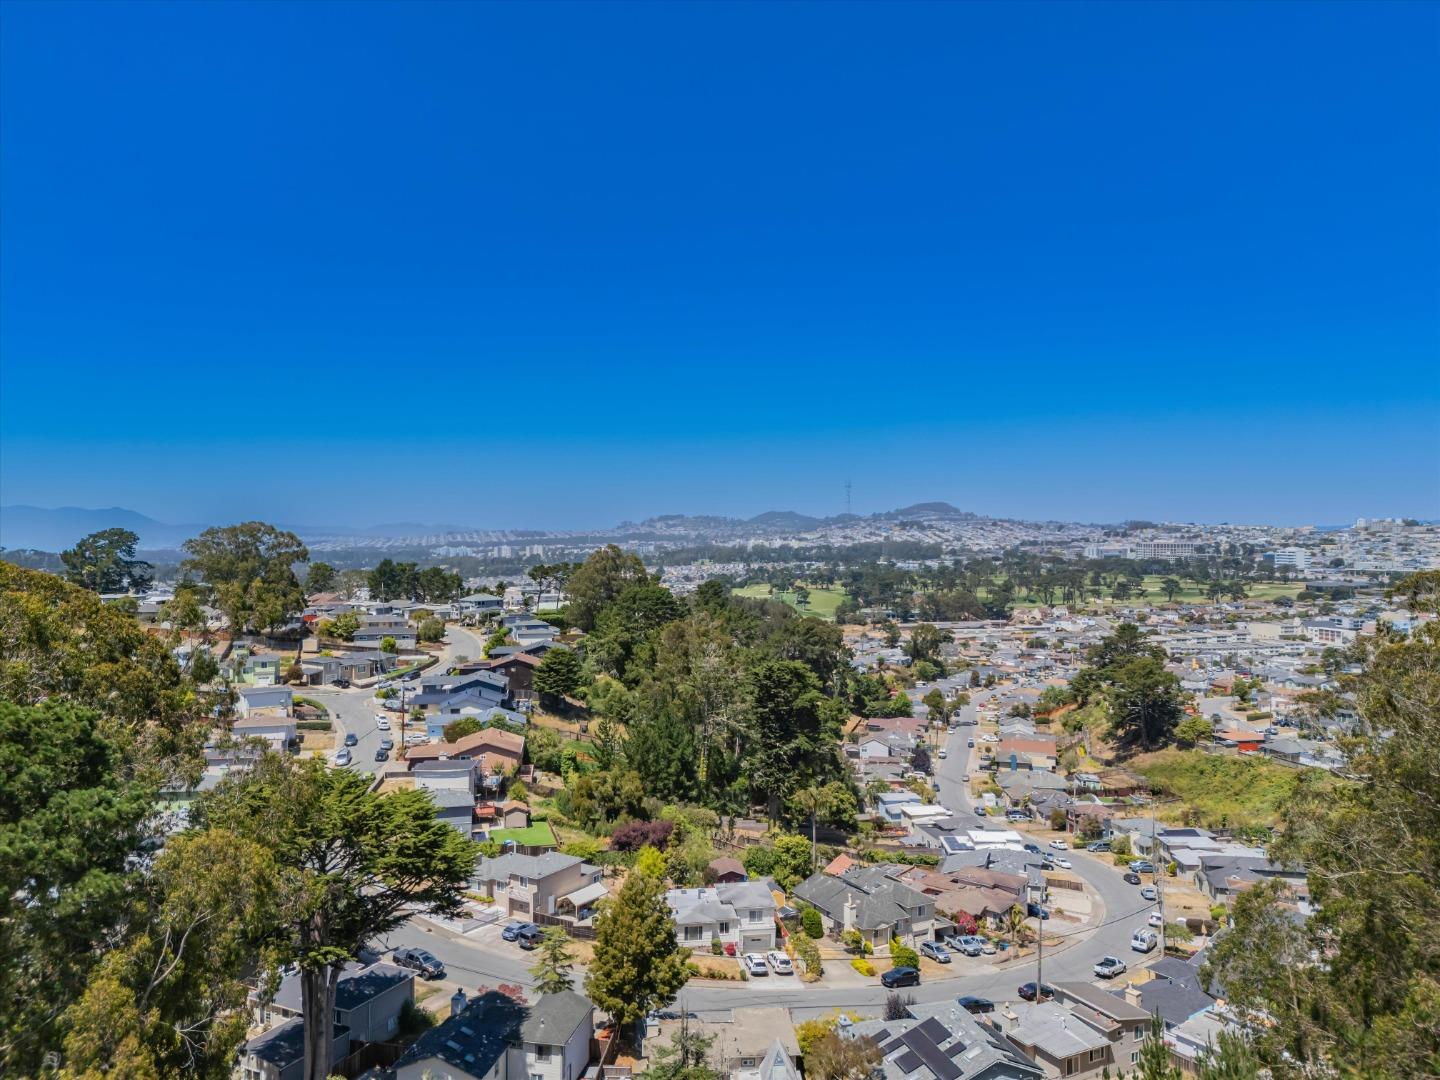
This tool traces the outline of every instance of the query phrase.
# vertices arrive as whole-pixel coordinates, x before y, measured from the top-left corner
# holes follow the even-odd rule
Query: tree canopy
[[[138,591],[148,588],[153,580],[153,565],[134,557],[139,538],[135,532],[121,528],[112,528],[90,534],[78,541],[75,547],[59,553],[68,581],[97,593],[111,593],[126,590]]]
[[[293,567],[309,560],[309,551],[296,535],[262,522],[254,521],[230,526],[209,528],[183,545],[187,555],[181,569],[198,577],[210,591],[213,603],[224,612],[234,632],[279,628],[305,607],[306,596]]]

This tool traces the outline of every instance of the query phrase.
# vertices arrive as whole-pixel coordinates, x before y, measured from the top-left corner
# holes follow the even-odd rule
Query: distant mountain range
[[[94,509],[73,507],[43,508],[26,505],[0,506],[0,547],[8,549],[32,549],[55,552],[71,547],[85,535],[117,526],[137,533],[140,549],[171,551],[209,526],[205,524],[166,524],[133,510],[117,507]],[[792,511],[774,510],[745,519],[710,516],[664,515],[637,524],[626,522],[611,530],[596,531],[596,535],[659,531],[702,533],[712,531],[772,534],[797,533],[863,519],[850,513],[821,519]],[[471,532],[482,527],[401,522],[362,527],[281,525],[303,537],[353,537],[357,540],[444,536]],[[943,502],[928,502],[869,516],[877,521],[927,520],[975,520],[977,516]]]

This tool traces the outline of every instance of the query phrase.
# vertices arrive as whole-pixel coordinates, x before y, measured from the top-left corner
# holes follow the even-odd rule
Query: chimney
[[[1130,1004],[1137,1007],[1141,1007],[1142,1003],[1141,991],[1137,985],[1132,983],[1127,985],[1124,990],[1124,998]]]
[[[455,994],[450,998],[451,1016],[456,1016],[464,1010],[467,1004],[467,997],[462,987],[461,988],[456,990]]]

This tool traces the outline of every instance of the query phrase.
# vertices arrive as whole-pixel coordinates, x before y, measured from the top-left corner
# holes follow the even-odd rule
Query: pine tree
[[[646,873],[632,871],[618,895],[606,905],[596,920],[594,956],[585,980],[585,991],[592,1001],[618,1024],[637,1023],[651,1010],[671,1003],[688,977],[687,963],[689,952],[676,944],[674,921],[660,880]]]
[[[1182,1080],[1182,1076],[1178,1068],[1173,1064],[1169,1050],[1164,1041],[1164,1022],[1157,1014],[1152,1020],[1151,1031],[1143,1044],[1137,1069],[1131,1074],[1135,1080]]]
[[[529,970],[536,983],[536,990],[543,995],[573,990],[573,961],[570,949],[569,938],[564,929],[558,926],[551,926],[545,930],[535,962]]]

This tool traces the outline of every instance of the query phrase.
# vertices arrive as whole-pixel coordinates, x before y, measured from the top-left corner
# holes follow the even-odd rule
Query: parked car
[[[1067,870],[1072,869],[1072,862],[1067,858],[1063,857],[1055,858],[1055,864],[1061,868]]]
[[[927,956],[939,963],[947,964],[951,962],[951,955],[944,945],[936,941],[928,940],[922,943],[918,951],[923,956]]]
[[[989,999],[972,995],[965,995],[957,999],[959,1005],[967,1011],[977,1015],[990,1013],[994,1012],[995,1004]]]
[[[970,773],[962,773],[961,778],[962,782],[969,782],[971,778]]]
[[[1040,847],[1033,843],[1025,843],[1023,849],[1027,852],[1038,854],[1042,854]],[[1007,814],[1007,820],[1014,820]]]
[[[1126,964],[1117,958],[1110,956],[1106,956],[1094,965],[1093,971],[1097,977],[1108,979],[1113,978],[1126,971]]]
[[[986,940],[978,935],[966,935],[951,939],[951,945],[965,955],[974,957],[982,954]]]
[[[405,735],[404,741],[406,745],[410,746],[426,744],[429,740],[428,736],[423,732],[410,732]]]
[[[383,750],[388,751],[394,748],[394,741],[389,737],[384,737],[380,740],[379,747]]]
[[[1134,872],[1142,874],[1153,874],[1155,870],[1154,864],[1146,860],[1138,860],[1130,864],[1130,869]]]
[[[1048,910],[1039,904],[1034,902],[1027,903],[1027,916],[1040,918],[1042,920],[1046,920],[1050,918],[1050,914]]]
[[[1124,874],[1123,879],[1127,884],[1138,885],[1142,883],[1141,877],[1137,873],[1130,871]]]
[[[742,958],[742,963],[746,972],[752,977],[768,977],[769,971],[764,958],[761,954],[753,953],[746,953]]]
[[[938,756],[941,760],[947,758],[948,754],[948,750],[943,748],[938,751]]]
[[[793,963],[786,954],[777,950],[766,953],[766,960],[769,966],[777,975],[792,975],[794,971]]]
[[[502,928],[501,933],[502,940],[509,941],[517,941],[521,933],[532,929],[539,930],[538,926],[532,922],[516,920],[508,923]]]
[[[382,747],[377,749],[374,755],[374,761],[379,762],[383,762],[388,760],[390,755],[389,749]]]
[[[344,738],[344,745],[347,747],[353,747],[358,745],[358,736],[353,733],[347,733]]]
[[[967,748],[973,748],[975,744],[974,738],[967,740]]]
[[[1017,992],[1019,997],[1027,1001],[1037,1001],[1037,984],[1033,982],[1027,982],[1018,987]],[[1053,997],[1054,993],[1053,987],[1048,984],[1038,984],[1038,1000],[1047,1000]]]
[[[332,759],[332,764],[336,767],[343,768],[351,766],[353,762],[351,751],[347,748],[342,748],[337,751]]]
[[[544,936],[544,931],[537,925],[531,923],[517,931],[516,940],[522,949],[531,950],[537,948]]]
[[[419,679],[421,673],[417,670],[407,673],[402,677],[403,681],[410,682]]]
[[[995,943],[986,937],[982,946],[982,952],[986,955],[994,955],[997,951]]]
[[[337,688],[344,689],[349,689],[352,685],[349,679],[339,678],[333,681],[332,685]]]
[[[1049,842],[1048,846],[1053,849],[1064,851],[1069,850],[1069,844],[1063,840],[1057,839]]]
[[[379,730],[384,731],[390,731],[390,722],[388,718],[382,715],[376,715],[376,725]]]
[[[1154,901],[1158,899],[1158,893],[1154,885],[1144,885],[1140,891],[1140,895],[1144,900]]]
[[[975,814],[979,816],[986,816],[986,811],[983,805],[975,805],[974,810]]]
[[[425,979],[436,979],[443,978],[446,972],[444,965],[428,951],[420,948],[407,947],[395,950],[392,961],[398,966],[415,971]]]
[[[1110,842],[1101,840],[1087,845],[1086,851],[1096,853],[1108,853],[1111,849]]]
[[[1155,933],[1146,927],[1133,932],[1130,944],[1132,950],[1143,953],[1147,953],[1153,950],[1158,944],[1158,939]]]
[[[1148,918],[1148,925],[1152,927],[1158,927],[1163,925],[1163,916],[1158,912],[1152,912]]]
[[[920,984],[920,974],[918,969],[913,967],[898,967],[884,972],[881,976],[881,981],[883,986],[891,989],[909,986],[916,986]]]

